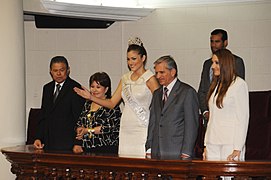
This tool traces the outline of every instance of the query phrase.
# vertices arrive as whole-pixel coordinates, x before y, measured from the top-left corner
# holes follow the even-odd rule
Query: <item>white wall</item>
[[[146,18],[138,22],[134,22],[124,23],[124,29],[123,36],[125,40],[131,34],[138,34],[146,43],[150,57],[149,60],[153,61],[158,57],[164,54],[172,54],[178,62],[178,66],[180,71],[179,78],[191,84],[194,88],[198,88],[203,61],[210,56],[209,40],[211,31],[216,28],[222,28],[228,30],[229,40],[229,44],[228,48],[234,53],[242,57],[244,60],[246,68],[246,78],[250,90],[258,90],[271,89],[271,62],[269,58],[271,47],[271,3],[262,4],[259,3],[255,4],[238,4],[222,6],[204,6],[163,9],[158,10]]]
[[[209,39],[211,31],[216,28],[222,28],[227,30],[229,35],[229,44],[228,48],[234,53],[242,57],[244,60],[246,68],[246,78],[250,90],[264,90],[271,89],[271,61],[268,59],[271,51],[271,3],[250,3],[204,6],[192,6],[162,9],[158,9],[149,16],[138,21],[126,22],[117,22],[107,29],[103,30],[98,30],[92,29],[86,30],[36,29],[33,22],[25,22],[26,52],[26,81],[27,89],[26,98],[27,102],[26,107],[27,112],[30,107],[40,107],[42,85],[50,80],[48,67],[50,58],[55,55],[61,54],[67,57],[71,65],[71,76],[86,86],[90,75],[97,71],[104,71],[108,72],[112,79],[114,90],[121,75],[128,70],[126,64],[126,51],[128,38],[132,36],[139,36],[143,41],[148,53],[148,62],[147,66],[152,69],[152,64],[158,57],[168,54],[172,55],[178,63],[179,73],[179,78],[184,81],[190,84],[196,89],[198,88],[203,61],[210,56]]]
[[[246,78],[250,90],[264,90],[271,89],[271,62],[269,58],[271,50],[271,2],[254,3],[209,6],[196,6],[162,9],[158,9],[147,17],[135,22],[119,22],[104,30],[86,29],[83,30],[37,29],[33,22],[25,22],[26,81],[26,113],[32,107],[40,107],[42,86],[46,83],[51,80],[49,74],[49,62],[53,55],[65,55],[69,60],[71,67],[71,76],[86,86],[90,75],[97,71],[106,71],[111,76],[113,84],[113,89],[115,89],[122,73],[127,72],[126,57],[127,40],[131,36],[139,36],[143,40],[148,52],[148,67],[152,68],[152,62],[159,57],[166,54],[171,54],[178,63],[180,79],[190,84],[197,89],[199,82],[202,65],[204,60],[210,56],[209,40],[210,32],[215,28],[223,28],[227,30],[229,34],[229,44],[228,48],[244,59],[246,67]],[[0,161],[6,164],[1,166],[3,171],[7,172],[9,168],[8,162],[2,156]],[[13,54],[7,51],[8,55],[6,57],[1,54],[4,60],[8,60]],[[5,130],[9,132],[7,127],[10,123],[3,118]],[[4,69],[5,73],[5,76],[9,74],[9,69]],[[21,120],[17,127],[25,126]],[[10,172],[5,175],[14,179]],[[8,32],[1,31],[4,38]],[[13,138],[12,135],[7,134],[6,136]],[[14,68],[10,67],[10,71],[14,71]],[[16,84],[15,86],[18,87],[24,86]],[[9,143],[2,143],[3,146]],[[24,139],[24,137],[19,137],[19,139]],[[17,106],[13,109],[18,109]]]
[[[153,69],[153,63],[158,57],[168,54],[172,55],[178,63],[179,73],[179,78],[198,89],[202,64],[211,55],[209,44],[210,32],[216,28],[222,28],[228,30],[229,40],[229,44],[228,48],[234,53],[240,56],[244,59],[246,70],[246,80],[251,91],[258,90],[266,90],[271,89],[271,60],[269,59],[271,50],[271,2],[267,3],[250,3],[206,6],[194,6],[162,9],[158,9],[149,16],[138,21],[126,22],[117,22],[107,29],[102,30],[84,29],[71,30],[49,29],[36,29],[33,22],[25,22],[26,56],[26,111],[28,114],[30,107],[40,107],[42,86],[51,79],[48,73],[49,60],[52,56],[61,54],[67,57],[71,66],[71,76],[86,86],[88,86],[88,80],[90,75],[97,71],[104,71],[108,73],[112,79],[113,90],[115,89],[122,74],[127,71],[126,58],[127,40],[132,36],[139,36],[143,41],[148,53],[148,60],[147,67]]]
[[[122,73],[122,64],[126,64],[126,60],[123,58],[122,47],[122,26],[120,23],[116,23],[108,29],[104,30],[77,30],[43,29],[36,29],[33,22],[25,22],[26,60],[26,81],[27,91],[26,95],[27,103],[27,110],[31,107],[40,107],[42,90],[42,86],[51,80],[49,73],[49,63],[51,58],[56,55],[63,55],[68,59],[71,69],[71,77],[87,87],[89,78],[94,72],[100,71],[104,71],[108,73],[113,81],[112,85],[114,90],[115,89]]]

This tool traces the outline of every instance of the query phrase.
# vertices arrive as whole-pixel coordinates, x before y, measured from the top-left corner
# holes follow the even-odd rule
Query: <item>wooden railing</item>
[[[18,179],[28,180],[29,179],[38,180],[42,179],[65,180],[82,180],[91,179],[108,180],[119,179],[129,180],[162,179],[164,180],[169,179],[217,179],[221,176],[234,176],[234,179],[271,179],[271,161],[248,161],[244,162],[214,161],[190,160],[189,161],[179,160],[167,160],[145,159],[133,157],[120,157],[116,155],[88,154],[74,154],[71,152],[47,152],[35,150],[32,145],[27,145],[23,146],[19,146],[4,148],[1,150],[11,164],[11,172],[16,175]]]

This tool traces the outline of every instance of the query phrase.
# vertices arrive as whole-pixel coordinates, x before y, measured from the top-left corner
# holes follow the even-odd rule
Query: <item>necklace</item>
[[[92,124],[95,119],[95,111],[96,111],[98,110],[94,110],[92,106],[93,104],[91,103],[89,110],[86,116],[87,116],[88,121],[89,121],[88,125],[87,129],[88,127],[89,138],[91,138],[93,136],[94,130],[92,127]]]

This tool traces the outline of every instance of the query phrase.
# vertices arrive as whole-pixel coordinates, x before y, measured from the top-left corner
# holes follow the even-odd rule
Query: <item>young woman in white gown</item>
[[[127,52],[127,63],[130,71],[122,76],[117,88],[111,99],[103,100],[91,95],[87,88],[83,88],[83,90],[76,88],[74,89],[79,95],[96,103],[109,108],[113,108],[123,99],[125,105],[124,106],[120,123],[119,142],[119,152],[118,152],[120,156],[139,157],[145,157],[145,146],[147,134],[147,129],[149,118],[149,108],[151,101],[152,97],[152,93],[159,87],[159,85],[153,73],[149,70],[145,69],[145,66],[147,58],[147,54],[146,50],[143,45],[142,41],[137,37],[129,40]]]

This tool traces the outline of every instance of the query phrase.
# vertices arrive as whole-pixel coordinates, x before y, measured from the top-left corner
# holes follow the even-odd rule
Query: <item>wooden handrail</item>
[[[17,179],[100,179],[142,179],[195,179],[201,177],[204,179],[216,179],[220,176],[233,176],[237,179],[249,179],[252,177],[259,177],[263,179],[271,179],[271,161],[246,161],[242,162],[234,161],[224,161],[182,160],[166,160],[148,159],[132,157],[121,157],[117,155],[93,154],[88,153],[80,154],[74,154],[71,152],[55,152],[35,150],[32,145],[24,145],[20,146],[11,147],[0,149],[12,166],[10,171],[17,176]]]

